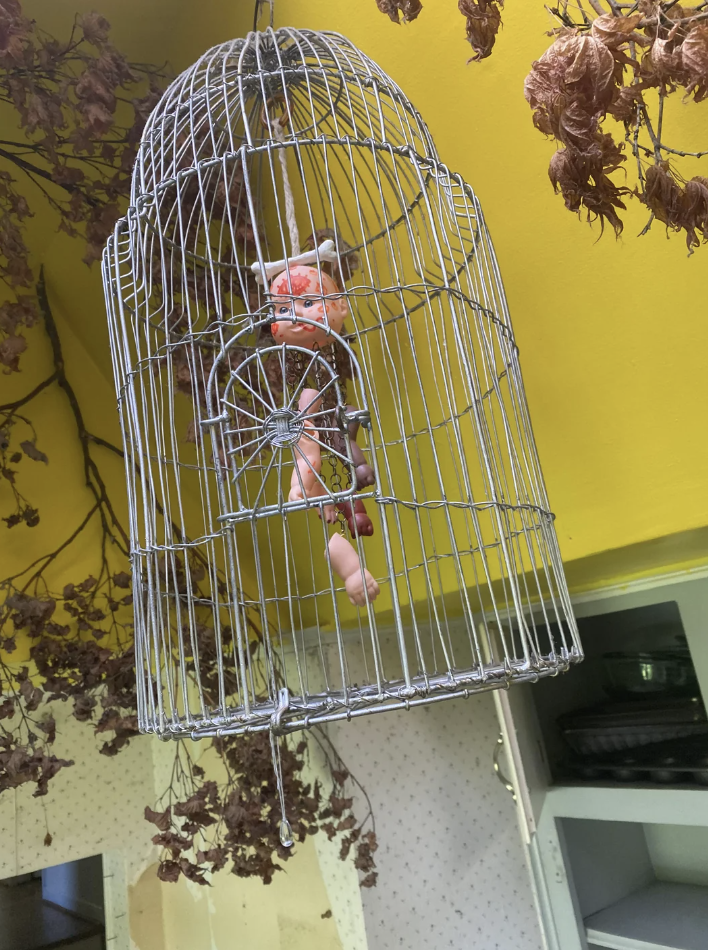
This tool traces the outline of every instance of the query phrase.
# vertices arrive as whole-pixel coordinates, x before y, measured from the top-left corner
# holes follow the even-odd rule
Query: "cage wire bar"
[[[557,674],[582,657],[531,425],[500,273],[479,203],[470,187],[440,161],[426,124],[397,85],[344,37],[333,33],[271,28],[214,48],[171,84],[145,127],[133,176],[131,206],[107,244],[103,265],[115,381],[125,449],[133,574],[140,729],[167,737],[200,737],[268,729],[285,732],[332,720],[427,703]],[[251,266],[292,257],[281,151],[289,170],[295,214],[319,275],[331,273],[337,293],[321,293],[324,305],[341,298],[349,310],[343,328],[318,349],[276,343],[271,333],[278,316],[269,286],[257,283]],[[374,534],[363,536],[354,518],[351,543],[381,592],[355,608],[331,565],[326,505],[364,502]],[[317,426],[322,453],[321,496],[290,499],[288,492],[306,426]],[[356,483],[353,425],[374,480],[363,488]],[[324,238],[333,240],[338,261],[329,265],[318,251]],[[318,394],[308,407],[299,405],[305,388]],[[287,298],[299,296],[288,275]]]

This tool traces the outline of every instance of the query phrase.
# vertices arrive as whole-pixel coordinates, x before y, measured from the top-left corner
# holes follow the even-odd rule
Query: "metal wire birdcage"
[[[103,266],[117,392],[126,454],[133,570],[140,729],[166,736],[204,736],[259,730],[290,731],[321,722],[441,700],[555,674],[582,658],[531,426],[500,274],[478,201],[468,184],[441,163],[426,125],[397,85],[346,39],[333,33],[271,28],[212,49],[172,84],[146,124],[134,172],[131,207],[107,245]],[[307,235],[304,265],[298,236]]]

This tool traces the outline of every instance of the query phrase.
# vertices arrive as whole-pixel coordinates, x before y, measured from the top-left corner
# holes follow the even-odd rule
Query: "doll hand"
[[[337,520],[337,512],[334,505],[328,504],[323,506],[322,510],[325,522],[331,525],[336,524]]]
[[[369,602],[373,602],[380,592],[379,586],[371,573],[366,569],[356,571],[347,578],[345,582],[345,588],[350,601],[355,606],[362,607],[366,605],[366,596],[368,593],[368,598]]]
[[[351,536],[368,537],[374,535],[374,526],[366,511],[363,501],[355,497],[353,504],[347,501],[338,503],[336,507],[344,516],[347,522]]]

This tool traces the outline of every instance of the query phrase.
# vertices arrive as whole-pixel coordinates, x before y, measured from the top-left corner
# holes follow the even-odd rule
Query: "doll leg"
[[[340,534],[336,532],[331,538],[328,544],[329,555],[332,568],[344,583],[347,594],[351,603],[356,606],[365,606],[367,601],[374,602],[380,591],[379,585],[367,569],[363,568],[357,552],[350,542]]]

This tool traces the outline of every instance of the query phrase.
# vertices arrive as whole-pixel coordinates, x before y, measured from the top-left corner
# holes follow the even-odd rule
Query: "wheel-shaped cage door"
[[[202,429],[211,431],[213,458],[219,484],[220,512],[216,521],[223,524],[313,507],[322,508],[351,499],[356,489],[356,478],[348,426],[354,420],[368,427],[371,418],[366,406],[359,405],[356,409],[347,406],[345,384],[327,346],[323,351],[284,344],[244,349],[240,339],[252,331],[246,330],[232,338],[223,348],[214,363],[207,387],[207,406],[211,417],[201,422]],[[354,354],[342,339],[337,341],[346,349],[352,373],[361,380]]]

